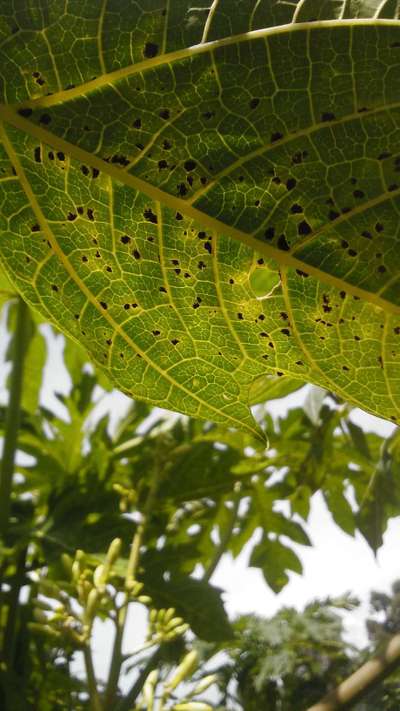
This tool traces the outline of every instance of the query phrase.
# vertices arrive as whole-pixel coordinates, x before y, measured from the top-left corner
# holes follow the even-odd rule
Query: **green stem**
[[[237,519],[240,500],[240,490],[237,490],[231,511],[231,515],[229,519],[228,524],[224,531],[220,536],[220,542],[216,549],[213,557],[202,578],[202,581],[209,582],[217,567],[222,557],[226,552],[227,546],[231,538]]]
[[[19,298],[17,306],[17,319],[14,337],[9,401],[6,416],[3,452],[0,468],[0,536],[4,537],[8,528],[11,505],[11,492],[17,446],[18,433],[20,421],[21,403],[24,363],[26,353],[27,335],[29,319],[29,309],[23,300]]]
[[[162,657],[162,647],[160,646],[147,660],[145,665],[140,672],[137,678],[125,697],[120,701],[115,710],[116,711],[130,711],[134,706],[134,704],[142,689],[147,677],[153,669],[156,669]]]
[[[92,656],[89,642],[85,644],[83,651],[87,679],[90,699],[90,703],[91,711],[102,711],[102,708],[98,691]]]
[[[25,572],[27,549],[26,547],[19,551],[16,563],[16,568],[13,583],[9,595],[9,601],[7,619],[4,633],[3,646],[3,657],[9,669],[14,668],[14,657],[16,640],[20,590],[24,583],[25,577]]]
[[[160,474],[160,468],[156,466],[141,521],[137,527],[132,542],[125,580],[126,590],[123,601],[118,611],[116,623],[116,629],[109,675],[104,697],[104,709],[109,709],[114,702],[122,665],[124,658],[122,651],[123,639],[129,604],[130,596],[128,587],[131,581],[135,579],[139,563],[140,555],[140,549],[143,542],[146,529],[149,520],[159,484]]]

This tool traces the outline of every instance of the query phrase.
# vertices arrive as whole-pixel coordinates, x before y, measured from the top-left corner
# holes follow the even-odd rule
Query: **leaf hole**
[[[151,42],[147,42],[144,47],[143,51],[143,55],[144,57],[149,59],[155,57],[158,53],[159,48],[157,44]]]

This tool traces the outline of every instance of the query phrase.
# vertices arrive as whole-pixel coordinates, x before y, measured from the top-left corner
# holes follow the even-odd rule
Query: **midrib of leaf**
[[[274,27],[259,29],[208,42],[198,44],[190,47],[159,55],[119,69],[114,70],[67,90],[62,90],[51,95],[25,101],[21,103],[24,107],[39,108],[48,107],[74,99],[94,90],[103,88],[110,84],[157,67],[213,51],[239,43],[252,41],[280,34],[329,28],[340,28],[359,26],[371,26],[375,27],[384,26],[400,27],[400,21],[392,19],[367,19],[328,20],[299,23],[291,23]]]
[[[38,203],[17,155],[9,139],[4,126],[0,122],[0,137],[7,153],[14,166],[22,187],[33,211],[54,252],[60,260],[68,274],[86,297],[88,301],[92,303],[102,316],[131,348],[138,354],[155,370],[176,389],[181,391],[203,405],[204,401],[193,392],[173,379],[168,373],[158,366],[156,362],[149,358],[146,352],[139,348],[107,311],[103,310],[96,298],[81,279],[60,247]],[[261,433],[255,428],[250,427],[234,417],[223,412],[227,422],[241,429],[245,428],[259,439]],[[219,415],[223,413],[207,401],[207,406]]]
[[[192,219],[211,231],[228,236],[244,244],[269,259],[275,260],[278,264],[305,272],[320,281],[340,290],[345,290],[352,295],[360,298],[378,307],[387,313],[400,314],[400,305],[391,303],[377,294],[373,293],[349,283],[343,279],[323,271],[294,256],[290,253],[264,243],[250,235],[213,217],[208,215],[182,199],[168,193],[136,176],[127,173],[81,148],[58,137],[40,126],[34,124],[17,114],[13,108],[5,105],[0,105],[0,119],[27,133],[42,142],[62,151],[71,157],[109,176],[115,180],[144,194],[154,201],[183,214]],[[368,209],[370,205],[374,205],[387,199],[385,194],[342,216],[342,220],[347,219],[357,212]],[[390,199],[400,194],[400,188],[396,191],[390,192]]]

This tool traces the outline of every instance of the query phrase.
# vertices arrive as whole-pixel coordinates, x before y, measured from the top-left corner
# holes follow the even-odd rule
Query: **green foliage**
[[[124,416],[111,428],[110,411],[98,410],[109,384],[89,369],[82,349],[66,341],[61,365],[72,383],[68,394],[58,394],[53,406],[38,398],[24,398],[18,441],[20,456],[12,494],[11,518],[1,550],[0,631],[0,702],[6,711],[18,708],[33,711],[37,698],[40,710],[65,709],[65,697],[76,711],[108,709],[113,702],[119,711],[129,711],[135,702],[139,709],[150,709],[151,693],[163,699],[164,708],[203,709],[203,686],[215,683],[210,655],[223,648],[238,649],[233,628],[224,609],[221,592],[209,581],[226,551],[235,556],[249,543],[250,565],[259,567],[271,588],[278,591],[288,582],[288,571],[301,572],[301,563],[292,544],[311,545],[305,529],[312,495],[321,490],[337,524],[350,534],[360,530],[374,548],[379,546],[389,518],[398,512],[396,477],[400,457],[397,432],[386,440],[357,428],[350,408],[320,389],[310,390],[305,408],[295,408],[275,420],[259,405],[259,417],[272,445],[268,451],[253,435],[186,418],[173,419],[160,412],[157,418],[146,404],[132,401]],[[109,681],[98,680],[91,667],[94,620],[110,620],[118,629]],[[118,649],[125,627],[120,614],[130,606],[149,611],[147,638],[125,658]],[[188,672],[183,686],[170,687],[181,662],[194,650],[185,633],[188,627],[201,642],[198,672]],[[319,660],[336,634],[335,620],[327,619],[325,637],[318,628],[303,648],[306,656],[318,637]],[[85,658],[86,678],[78,681],[71,673],[71,664],[79,653]],[[286,694],[296,694],[298,675],[294,666],[285,679]],[[307,634],[296,624],[286,641],[306,640],[313,617],[311,613]],[[125,696],[120,688],[125,664],[134,680]],[[34,320],[30,324],[30,344],[37,343],[43,326]],[[348,660],[339,653],[335,669],[335,679],[346,672]],[[288,650],[277,641],[274,654],[289,667]],[[311,670],[315,692],[325,688],[317,667]],[[264,681],[274,699],[267,667],[258,693],[265,694]],[[354,489],[356,506],[353,511],[348,502],[349,487]],[[12,337],[14,321],[11,305],[7,324]],[[243,699],[250,691],[252,680],[243,681]],[[0,433],[4,431],[5,407],[0,408]],[[131,573],[134,547],[141,552]],[[262,533],[258,544],[253,537],[255,531]],[[29,592],[20,600],[21,587]],[[221,670],[218,679],[227,681]],[[370,514],[375,528],[368,524]]]
[[[358,601],[345,596],[341,599],[330,599],[311,603],[300,612],[292,608],[284,608],[271,618],[264,618],[257,616],[243,616],[235,622],[236,642],[229,650],[229,661],[219,668],[222,709],[238,708],[242,711],[302,711],[315,703],[359,667],[376,651],[376,640],[387,641],[390,635],[400,630],[398,583],[394,588],[393,596],[372,592],[371,603],[372,619],[367,622],[372,644],[360,651],[346,642],[342,613],[358,607]],[[368,694],[364,700],[354,705],[354,711],[396,711],[399,701],[399,675],[397,671],[384,684]]]
[[[104,5],[94,0],[66,4],[61,0],[11,3],[1,0],[1,176],[0,259],[10,280],[36,310],[82,344],[118,387],[136,398],[261,436],[248,409],[271,375],[288,378],[289,388],[308,380],[337,393],[346,400],[396,422],[399,416],[399,259],[397,250],[399,142],[398,72],[400,27],[398,5],[394,0],[292,0],[239,0],[233,10],[230,0],[215,0],[209,9],[189,0],[153,0],[145,4],[113,0]]]

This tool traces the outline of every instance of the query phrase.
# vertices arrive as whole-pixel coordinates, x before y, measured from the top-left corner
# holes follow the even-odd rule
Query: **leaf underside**
[[[272,374],[314,382],[335,392],[352,403],[395,422],[400,416],[400,257],[399,248],[400,180],[400,25],[397,2],[291,2],[241,0],[230,13],[228,0],[213,3],[209,12],[185,1],[147,0],[141,3],[111,0],[19,2],[15,11],[7,0],[0,0],[1,131],[0,136],[0,260],[6,272],[29,303],[84,346],[122,391],[156,405],[256,432],[248,404],[261,379]]]

